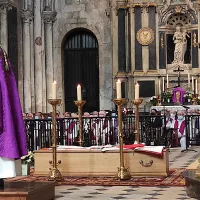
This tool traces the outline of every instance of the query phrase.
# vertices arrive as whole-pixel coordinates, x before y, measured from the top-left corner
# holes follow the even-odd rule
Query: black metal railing
[[[85,146],[102,145],[112,144],[113,145],[118,144],[118,120],[117,116],[112,116],[110,117],[91,117],[87,118],[83,117],[83,126],[84,144]],[[149,145],[154,145],[173,146],[173,129],[167,129],[164,122],[166,117],[160,116],[151,116],[145,115],[139,117],[140,137],[140,142]],[[43,148],[50,148],[52,141],[52,134],[51,136],[52,123],[51,119],[25,119],[25,125],[27,134],[27,138],[28,146],[29,150],[37,150]],[[58,118],[57,121],[57,141],[58,145],[79,145],[78,141],[79,139],[79,123],[77,118]],[[186,120],[187,129],[186,127],[187,140],[189,145],[200,145],[200,116],[191,116],[187,115]],[[135,115],[125,115],[122,119],[124,138],[124,144],[133,144],[135,141]]]

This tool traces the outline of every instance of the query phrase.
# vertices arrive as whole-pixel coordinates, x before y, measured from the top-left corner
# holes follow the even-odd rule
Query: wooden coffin
[[[61,160],[61,163],[58,168],[63,176],[115,176],[120,165],[120,156],[119,151],[109,151],[104,153],[99,150],[57,150],[57,160]],[[129,167],[129,171],[132,176],[167,176],[169,172],[169,159],[168,151],[164,150],[163,156],[154,155],[150,155],[138,152],[134,152],[133,150],[124,150],[124,161],[125,167]],[[39,150],[35,152],[35,175],[48,175],[50,166],[49,161],[52,160],[52,150]]]

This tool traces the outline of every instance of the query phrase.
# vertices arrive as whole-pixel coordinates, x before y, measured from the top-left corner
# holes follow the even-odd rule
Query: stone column
[[[198,10],[198,38],[200,38],[200,3],[199,1]],[[198,51],[198,61],[200,64],[200,51]],[[198,40],[197,42],[199,42]]]
[[[147,46],[142,46],[142,57],[143,71],[146,72],[148,71],[149,67],[149,47]],[[148,19],[149,21],[148,7],[144,6],[140,9],[142,9],[142,27],[149,27],[149,23]]]
[[[52,96],[52,84],[54,76],[53,57],[53,22],[55,22],[57,13],[52,11],[43,11],[44,28],[45,46],[45,60],[46,78],[46,89],[47,99],[51,98]],[[51,112],[52,111],[52,107],[48,104],[47,105],[47,112]]]
[[[2,4],[4,5],[0,5],[0,25],[1,29],[0,34],[1,40],[0,38],[1,46],[6,50],[4,51],[8,52],[8,33],[7,18],[7,11],[8,9],[12,9],[12,7],[7,4]]]
[[[126,62],[126,18],[127,6],[127,2],[123,0],[118,0],[117,3],[117,7],[118,25],[118,71],[116,76],[117,80],[118,78],[121,80],[122,84],[122,98],[127,98],[127,81]]]
[[[131,56],[130,54],[131,58],[131,72],[134,72],[135,68],[135,38],[134,40],[135,36],[135,18],[134,11],[134,7],[130,8],[130,24],[131,28],[130,26],[131,31],[130,29],[131,39]]]
[[[127,96],[129,100],[132,100],[134,97],[133,93],[134,89],[134,80],[133,73],[135,69],[135,37],[135,24],[134,19],[135,21],[134,14],[134,7],[130,7],[132,8],[129,8],[129,24],[128,22],[129,29],[128,27],[129,33],[129,63],[130,67],[129,68],[130,70],[128,74],[128,94]],[[131,106],[129,101],[129,107]]]
[[[21,17],[23,21],[23,58],[24,76],[23,80],[24,94],[24,112],[26,112],[27,113],[32,111],[31,108],[31,69],[31,52],[30,31],[30,23],[32,19],[32,12],[28,10],[22,10],[21,13]]]
[[[125,72],[126,70],[126,53],[125,36],[125,12],[126,12],[124,8],[120,8],[119,6],[118,11],[118,71],[121,72]]]
[[[42,42],[43,44],[42,37],[42,24],[40,8],[41,4],[40,1],[36,0],[34,0],[34,47],[35,65],[35,103],[36,111],[38,112],[42,112],[42,105],[43,97],[42,93],[43,89],[42,79],[42,72],[43,68],[42,59]]]
[[[36,92],[35,91],[35,72],[34,65],[35,67],[34,62],[34,27],[33,22],[31,22],[30,27],[30,42],[31,50],[30,48],[31,53],[30,51],[31,57],[30,56],[31,60],[31,109],[34,114],[35,112],[35,93],[38,93]]]
[[[156,62],[157,70],[159,70],[159,47],[160,49],[159,44],[159,25],[158,27],[159,23],[159,16],[157,11],[156,14],[156,23],[155,21],[156,25],[156,39],[155,37],[156,43],[156,56],[157,54],[156,58]]]

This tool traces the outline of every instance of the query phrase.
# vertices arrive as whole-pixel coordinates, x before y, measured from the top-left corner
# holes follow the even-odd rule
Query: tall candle
[[[198,94],[198,82],[196,78],[195,81],[195,94]]]
[[[82,100],[82,97],[81,86],[82,85],[78,84],[77,89],[77,100],[80,101]]]
[[[188,88],[190,88],[190,73],[188,73]]]
[[[137,84],[139,83],[135,84],[135,99],[139,99],[139,84]]]
[[[162,83],[163,93],[165,89],[165,80],[163,76],[162,79]]]
[[[117,99],[121,99],[121,94],[122,96],[121,91],[121,82],[118,78],[118,81],[116,83],[116,87]]]
[[[169,88],[169,78],[167,73],[167,88]]]
[[[57,97],[57,83],[55,80],[52,84],[52,99],[56,99]]]
[[[192,91],[194,91],[194,77],[192,75]]]
[[[158,83],[158,95],[162,94],[161,93],[161,82],[159,78]]]

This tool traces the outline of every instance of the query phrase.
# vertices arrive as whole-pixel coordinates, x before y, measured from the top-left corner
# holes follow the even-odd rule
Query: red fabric
[[[129,145],[123,145],[123,148],[132,149],[134,149],[138,147],[144,147],[144,144],[133,144]],[[115,146],[119,148],[121,146]]]
[[[185,127],[185,119],[181,124],[180,129],[179,127],[179,132],[183,135]],[[178,122],[176,119],[174,126],[174,128],[178,130]]]
[[[183,135],[185,127],[185,120],[183,121],[182,122],[180,126],[179,131],[178,128],[178,122],[176,119],[174,126],[175,129],[177,129],[174,133],[172,139],[172,147],[176,147],[180,145],[180,141],[178,137],[178,131]]]

